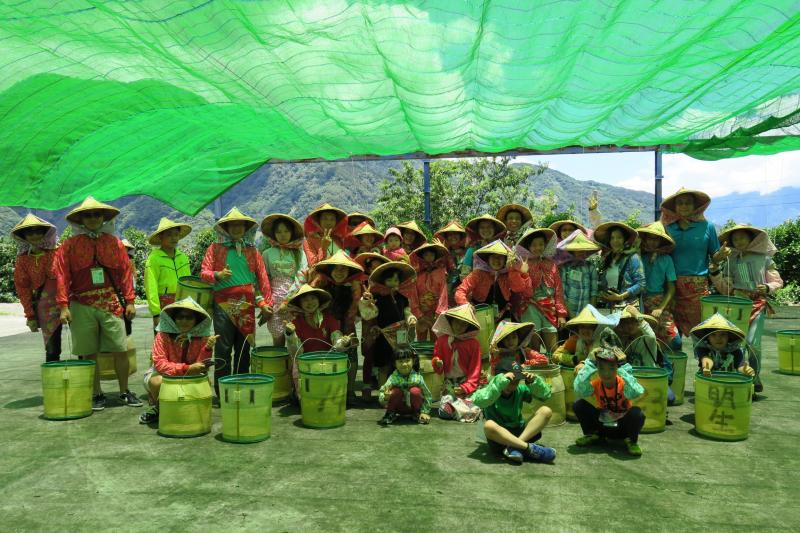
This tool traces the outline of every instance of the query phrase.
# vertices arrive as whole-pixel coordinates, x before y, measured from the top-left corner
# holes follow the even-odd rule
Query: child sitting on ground
[[[747,357],[744,340],[745,336],[744,332],[718,312],[699,324],[691,330],[694,343],[694,352],[701,370],[705,375],[710,376],[712,371],[732,372],[737,371],[748,376],[755,376],[756,372],[751,364],[758,365],[753,356]]]
[[[642,451],[638,443],[638,437],[646,418],[640,407],[631,405],[630,400],[637,398],[644,393],[644,389],[633,376],[632,367],[628,364],[619,365],[625,358],[625,354],[619,348],[602,347],[593,349],[585,364],[575,378],[573,386],[577,399],[574,404],[574,411],[581,425],[583,435],[576,440],[577,446],[586,446],[601,442],[606,438],[623,438],[629,455],[640,456]],[[585,399],[593,394],[599,408]],[[597,377],[592,378],[596,371]]]
[[[480,325],[471,305],[466,304],[446,310],[438,317],[433,327],[433,331],[437,336],[434,348],[432,363],[435,372],[444,376],[445,380],[444,387],[445,393],[457,398],[463,399],[471,395],[479,386],[481,374],[481,362],[480,345],[477,339],[480,329]],[[453,418],[451,410],[440,405],[440,418]]]
[[[531,339],[535,333],[533,324],[529,322],[517,323],[503,320],[496,328],[490,346],[492,371],[494,375],[496,366],[503,360],[507,359],[517,364],[527,366],[534,366],[545,365],[549,363],[548,357],[529,347]]]
[[[472,401],[483,410],[485,420],[483,430],[489,444],[490,449],[496,453],[502,451],[504,457],[513,463],[521,464],[526,457],[531,460],[541,462],[552,462],[556,455],[555,449],[535,444],[541,437],[542,430],[548,423],[552,415],[551,408],[542,405],[526,425],[522,413],[522,402],[531,402],[535,399],[545,401],[551,396],[551,388],[542,378],[531,373],[523,373],[518,365],[507,359],[500,362],[497,367],[498,374],[493,377],[489,384],[477,390],[472,396]]]
[[[408,349],[397,350],[394,356],[395,371],[390,375],[379,391],[379,400],[381,404],[386,406],[386,411],[379,424],[385,426],[390,425],[402,415],[409,416],[421,424],[428,424],[430,420],[430,411],[432,400],[431,394],[422,376],[419,372],[419,363],[412,350]]]
[[[156,423],[159,417],[158,398],[163,376],[186,376],[206,374],[217,338],[211,335],[211,318],[205,310],[190,297],[162,307],[160,317],[152,347],[152,367],[144,373],[144,383],[152,408],[139,417],[139,423],[144,424]]]

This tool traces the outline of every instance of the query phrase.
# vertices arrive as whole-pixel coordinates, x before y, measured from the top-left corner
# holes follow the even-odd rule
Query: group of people
[[[530,209],[514,203],[466,222],[451,221],[433,234],[431,241],[415,221],[399,222],[381,233],[370,216],[323,204],[309,213],[302,224],[287,214],[271,214],[259,222],[233,208],[213,225],[218,239],[207,250],[198,276],[213,289],[213,303],[208,310],[190,298],[175,301],[179,278],[192,275],[188,258],[177,245],[193,228],[164,218],[148,239],[153,248],[145,264],[144,285],[155,334],[152,350],[153,365],[144,375],[151,408],[139,418],[144,423],[158,421],[157,397],[162,375],[204,374],[214,365],[214,387],[224,375],[247,372],[258,325],[266,324],[273,345],[286,346],[293,361],[294,397],[300,399],[296,358],[301,353],[335,350],[349,355],[348,403],[374,398],[387,407],[380,423],[387,426],[405,414],[426,425],[430,419],[432,400],[411,341],[433,344],[432,369],[443,377],[439,417],[474,421],[482,413],[486,438],[511,461],[552,461],[556,450],[536,444],[552,413],[542,405],[527,422],[521,415],[522,403],[549,397],[551,388],[527,367],[553,363],[575,367],[575,392],[582,398],[574,406],[584,434],[576,443],[589,446],[607,436],[624,437],[630,454],[642,454],[637,440],[645,415],[629,402],[642,393],[630,366],[666,366],[665,351],[681,349],[681,336],[693,335],[699,368],[704,371],[739,371],[755,377],[757,391],[764,389],[759,377],[760,339],[771,293],[783,285],[771,257],[777,251],[764,230],[741,224],[720,233],[702,216],[711,199],[700,191],[682,189],[663,201],[660,221],[635,229],[622,222],[599,223],[596,199],[589,201],[593,230],[573,220],[561,220],[548,227],[535,227]],[[67,214],[73,235],[57,246],[55,226],[29,214],[11,230],[20,247],[14,279],[30,330],[43,332],[47,362],[60,359],[62,325],[69,325],[73,355],[94,360],[102,352],[113,354],[123,404],[142,405],[127,383],[126,337],[135,314],[132,263],[125,244],[113,234],[118,209],[90,198]],[[749,329],[744,332],[718,314],[701,323],[700,299],[713,287],[721,293],[746,297],[754,303]],[[483,327],[475,314],[476,306],[489,306],[492,317],[489,354],[478,340]],[[96,377],[93,409],[102,410],[106,401]],[[357,386],[359,352],[363,355],[362,384]],[[267,245],[262,252],[255,242],[259,229]]]

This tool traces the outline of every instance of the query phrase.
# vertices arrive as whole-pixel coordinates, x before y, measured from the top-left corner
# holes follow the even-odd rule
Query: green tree
[[[16,301],[16,292],[13,278],[17,252],[17,246],[14,240],[9,237],[2,236],[0,239],[0,302],[11,302]]]
[[[191,271],[193,275],[199,276],[200,271],[203,258],[207,249],[216,239],[216,234],[213,228],[206,228],[199,231],[194,234],[194,239],[185,243],[182,242],[181,250],[186,254],[189,260]]]
[[[123,232],[123,238],[127,239],[133,246],[132,259],[135,270],[135,286],[136,298],[145,299],[144,282],[144,274],[147,257],[150,252],[151,248],[148,242],[148,235],[139,229],[132,227],[128,227]]]
[[[643,225],[640,219],[641,210],[637,208],[632,211],[628,216],[625,221],[627,225],[634,229],[641,227]]]
[[[778,250],[774,258],[777,268],[785,282],[793,282],[800,285],[800,217],[794,220],[788,220],[778,226],[768,230],[770,237]]]
[[[434,231],[454,218],[464,222],[483,213],[495,213],[502,205],[514,202],[536,210],[536,197],[527,182],[531,177],[543,172],[545,167],[513,167],[510,158],[482,158],[477,160],[435,161],[430,164],[431,198],[431,227],[428,232]],[[371,213],[380,227],[384,228],[404,220],[424,221],[423,171],[405,161],[401,167],[389,169],[390,177],[380,183],[376,207]]]

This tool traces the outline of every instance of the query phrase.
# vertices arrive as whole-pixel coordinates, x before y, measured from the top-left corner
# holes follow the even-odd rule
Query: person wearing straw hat
[[[361,352],[363,357],[362,370],[362,377],[364,385],[362,389],[362,399],[370,402],[373,388],[377,388],[379,384],[377,378],[373,373],[374,350],[380,331],[376,324],[377,310],[369,310],[370,304],[362,298],[359,304],[359,315],[361,323]],[[371,253],[362,253],[355,257],[355,262],[362,266],[364,273],[361,278],[362,288],[362,295],[368,291],[368,283],[369,275],[379,266],[389,262],[389,259],[381,254]]]
[[[412,312],[417,318],[416,336],[418,341],[434,340],[431,330],[437,315],[448,308],[447,276],[447,267],[449,256],[447,249],[436,240],[432,243],[424,244],[411,253],[410,260],[417,273],[415,289],[411,300]]]
[[[499,239],[480,249],[474,255],[481,260],[476,262],[476,266],[462,282],[457,289],[454,297],[458,305],[469,303],[476,305],[480,303],[497,306],[496,316],[498,320],[510,316],[512,296],[518,294],[520,298],[530,298],[532,293],[530,279],[527,273],[527,262],[523,262],[519,268],[509,268],[509,264],[515,262],[515,257],[512,251]]]
[[[319,262],[314,267],[314,278],[311,285],[325,290],[331,295],[332,299],[330,308],[334,317],[340,322],[342,332],[352,339],[352,344],[346,349],[350,362],[348,377],[348,402],[353,403],[355,399],[355,385],[358,366],[357,346],[358,340],[355,336],[355,323],[358,312],[361,295],[363,270],[361,266],[350,258],[344,251],[339,250],[330,257]]]
[[[141,424],[152,424],[158,422],[158,398],[163,376],[178,376],[206,374],[212,363],[213,348],[218,337],[211,334],[212,320],[206,311],[190,297],[166,305],[161,309],[162,317],[157,326],[152,348],[152,366],[144,373],[144,383],[152,408],[138,417]]]
[[[512,250],[522,236],[525,230],[532,222],[533,216],[530,210],[526,207],[520,204],[511,203],[502,206],[496,213],[496,218],[505,224],[507,231],[504,241]]]
[[[599,307],[606,309],[617,309],[629,304],[633,304],[641,307],[641,294],[644,288],[645,278],[643,265],[635,247],[638,237],[637,232],[625,223],[619,222],[608,222],[597,227],[594,233],[594,240],[603,246],[599,271]]]
[[[378,382],[383,383],[391,370],[396,349],[400,345],[408,345],[412,339],[409,330],[417,326],[417,319],[414,315],[410,303],[416,279],[416,273],[410,265],[401,261],[393,261],[380,266],[372,272],[369,278],[369,288],[364,294],[362,300],[364,304],[363,309],[369,308],[371,315],[375,317],[375,328],[380,331],[373,350],[373,368],[378,371]]]
[[[491,373],[494,374],[497,366],[501,361],[509,359],[520,365],[531,366],[545,365],[549,363],[547,356],[530,347],[531,339],[539,334],[536,331],[535,324],[528,322],[519,323],[503,320],[498,325],[491,340],[490,346],[491,360]],[[541,339],[536,343],[541,344]]]
[[[454,398],[466,398],[479,388],[481,376],[481,360],[480,345],[477,337],[480,331],[480,325],[471,304],[466,304],[445,310],[436,320],[432,328],[437,337],[435,342],[432,363],[435,372],[444,376],[444,393]],[[453,419],[455,414],[452,403],[440,402],[439,412],[440,418]]]
[[[582,232],[574,232],[556,246],[565,253],[565,258],[559,267],[559,273],[561,278],[564,296],[563,296],[569,319],[573,318],[588,305],[596,306],[599,293],[599,276],[596,262],[589,258],[600,250],[600,246],[589,240]]]
[[[655,222],[637,229],[642,244],[643,264],[645,273],[644,310],[658,321],[656,329],[656,335],[658,339],[673,350],[680,350],[682,343],[681,338],[677,331],[673,318],[675,287],[677,278],[671,254],[675,244],[673,239],[669,235],[661,222]]]
[[[193,228],[187,224],[174,222],[164,216],[160,221],[158,227],[148,238],[149,244],[154,247],[149,254],[145,263],[144,284],[145,292],[149,309],[152,316],[154,329],[158,325],[162,308],[174,302],[179,278],[192,275],[189,260],[185,253],[177,248],[178,242],[189,234]]]
[[[630,400],[636,399],[644,393],[644,389],[633,375],[633,370],[630,364],[622,364],[626,356],[618,347],[600,347],[593,349],[583,368],[576,375],[573,386],[577,399],[574,404],[574,412],[579,421],[583,435],[576,440],[577,446],[586,446],[603,443],[605,439],[624,439],[628,455],[641,456],[642,451],[638,441],[639,434],[644,425],[645,415],[640,407],[632,405]],[[594,396],[598,407],[586,400],[590,396]]]
[[[299,290],[287,298],[286,302],[291,320],[284,323],[284,333],[287,348],[292,359],[292,375],[295,397],[300,399],[298,357],[303,353],[331,351],[331,349],[344,352],[349,348],[351,341],[350,337],[342,335],[340,323],[329,309],[332,299],[329,293],[320,289],[304,283]]]
[[[380,253],[383,240],[383,234],[377,230],[366,220],[352,230],[349,234],[345,242],[345,246],[349,251],[352,258],[362,253]]]
[[[255,346],[256,306],[260,309],[259,323],[263,324],[271,317],[273,304],[271,287],[262,256],[255,247],[254,240],[258,225],[257,221],[233,207],[228,213],[218,220],[214,227],[218,241],[211,244],[206,251],[201,267],[201,279],[213,286],[213,314],[214,332],[220,336],[215,346],[215,359],[217,363],[214,374],[215,404],[219,397],[219,378],[229,375],[248,372],[250,363],[250,347]]]
[[[288,215],[282,214],[271,214],[263,219],[261,225],[261,231],[269,245],[262,255],[272,291],[273,301],[278,307],[276,311],[267,323],[274,346],[284,346],[283,324],[290,318],[284,303],[292,287],[296,286],[302,272],[307,268],[306,256],[302,248],[304,236],[303,228],[298,221]]]
[[[128,387],[129,364],[127,354],[127,341],[123,317],[132,320],[136,314],[131,262],[122,241],[114,235],[114,220],[119,213],[117,208],[88,197],[82,204],[70,211],[65,217],[73,229],[73,236],[62,243],[55,255],[52,268],[56,278],[56,302],[60,309],[60,321],[70,326],[73,355],[96,361],[99,352],[112,353],[119,386],[119,399],[124,404],[135,407],[141,406],[142,402]],[[92,409],[97,411],[105,409],[106,398],[100,387],[99,372],[95,372]]]
[[[732,295],[749,299],[753,304],[746,340],[754,350],[760,366],[761,356],[761,340],[766,316],[775,314],[768,298],[783,286],[783,281],[772,258],[777,250],[765,231],[747,224],[738,224],[720,233],[720,239],[722,243],[721,254],[725,259],[721,265],[709,264],[712,283],[721,294]],[[758,374],[755,381],[756,392],[762,392],[763,385]]]
[[[710,259],[718,263],[723,257],[719,255],[720,245],[715,226],[706,220],[703,213],[710,204],[710,197],[704,192],[682,188],[662,202],[660,220],[675,243],[672,256],[676,272],[675,323],[681,334],[687,336],[690,330],[701,321],[701,298],[709,293],[708,287],[709,263]]]
[[[462,263],[462,279],[478,266],[475,261],[475,254],[477,250],[488,245],[497,240],[503,240],[506,234],[506,228],[504,223],[491,215],[486,214],[472,219],[466,224],[467,240],[468,247],[465,253],[464,259]],[[479,259],[477,263],[481,263]]]
[[[392,261],[409,261],[407,253],[403,246],[403,237],[400,229],[396,227],[391,227],[384,233],[383,240],[385,245],[382,251],[383,255]]]
[[[448,250],[450,256],[450,260],[448,264],[448,290],[449,306],[455,305],[454,294],[456,288],[469,272],[462,272],[462,265],[466,252],[466,240],[467,236],[466,231],[462,225],[457,221],[453,220],[439,230],[434,234],[434,238],[443,243]]]
[[[653,328],[657,323],[653,316],[641,313],[635,306],[627,305],[619,314],[619,321],[614,330],[626,355],[628,361],[632,366],[643,367],[664,367],[664,360],[659,349],[657,339]]]
[[[60,311],[56,301],[56,279],[52,270],[53,261],[56,253],[57,241],[56,226],[29,213],[12,228],[11,235],[17,245],[17,255],[14,268],[14,285],[24,312],[27,327],[34,333],[40,330],[43,336],[46,362],[59,361],[61,352],[61,337],[62,325],[60,321]]]
[[[713,371],[730,372],[738,372],[748,376],[755,376],[758,362],[752,354],[748,356],[745,339],[745,333],[721,314],[716,313],[692,329],[691,333],[694,344],[694,354],[698,361],[699,368],[705,375],[710,376]]]
[[[585,236],[589,237],[589,232],[585,226],[573,220],[567,219],[554,222],[548,227],[555,232],[559,243],[563,242],[569,237],[573,235],[576,231],[580,231]]]
[[[402,246],[408,256],[415,250],[427,242],[427,237],[423,231],[419,227],[415,220],[408,221],[396,224],[395,227],[400,230],[402,238]]]
[[[552,357],[553,362],[567,366],[574,366],[577,373],[583,366],[583,362],[592,350],[600,345],[600,338],[605,330],[615,328],[619,320],[619,313],[613,313],[606,316],[593,306],[589,304],[575,317],[569,320],[565,325],[571,332],[568,339],[556,349]]]
[[[308,266],[313,266],[320,261],[330,257],[342,248],[348,231],[348,221],[346,213],[342,210],[327,203],[324,203],[310,212],[304,221],[305,240],[303,244]]]
[[[557,265],[552,259],[556,252],[556,233],[548,228],[532,228],[527,230],[516,245],[515,253],[521,260],[527,262],[529,275],[531,282],[532,296],[526,300],[522,299],[515,302],[515,314],[521,321],[533,323],[549,354],[555,350],[558,339],[558,330],[564,326],[568,313],[564,300],[563,288]]]
[[[552,416],[552,411],[546,404],[539,407],[532,418],[526,423],[522,414],[522,404],[536,400],[544,402],[552,395],[551,387],[540,376],[522,371],[519,365],[507,358],[498,365],[496,374],[487,385],[477,390],[472,396],[472,401],[483,410],[484,419],[483,432],[488,442],[489,448],[493,453],[501,453],[511,463],[520,464],[526,459],[536,462],[550,463],[556,458],[556,449],[536,444],[541,438],[543,430]]]
[[[357,211],[347,214],[348,226],[348,233],[352,233],[355,229],[365,223],[366,223],[373,227],[377,227],[376,226],[374,218],[366,214]]]

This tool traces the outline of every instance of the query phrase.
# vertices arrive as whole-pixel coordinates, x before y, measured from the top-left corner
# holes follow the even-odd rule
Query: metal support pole
[[[655,185],[654,196],[654,220],[658,221],[660,218],[662,198],[662,183],[663,179],[662,170],[662,154],[660,150],[656,149],[655,152],[655,180],[654,187]]]
[[[424,221],[427,227],[430,229],[431,223],[430,188],[430,161],[426,159],[423,163],[423,180],[424,202]]]

